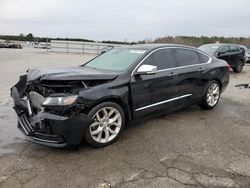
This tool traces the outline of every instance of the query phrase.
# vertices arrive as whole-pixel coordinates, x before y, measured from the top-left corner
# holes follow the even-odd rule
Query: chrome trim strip
[[[185,95],[184,95],[170,99],[156,103],[142,107],[135,110],[136,111],[144,110],[145,109],[159,105],[170,102],[184,98],[190,96],[192,96],[192,94],[187,94]]]
[[[46,142],[35,140],[32,138],[34,137],[26,136],[26,139],[31,142],[34,143],[35,143],[48,146],[59,147],[60,148],[61,147],[65,147],[67,144],[65,142],[61,143],[62,142],[58,143],[60,142],[54,143]]]
[[[23,122],[19,119],[18,120],[19,122],[24,131],[28,136],[29,134],[24,125],[23,126]]]
[[[208,61],[207,63],[197,64],[191,65],[183,66],[172,68],[158,70],[157,72],[162,72],[170,70],[174,70],[182,68],[193,67],[206,64],[211,63]],[[212,59],[211,60],[212,62]]]
[[[33,139],[40,142],[54,143],[60,143],[58,141],[46,140],[34,137],[30,137]]]
[[[31,106],[29,99],[27,99],[27,102],[28,112],[30,116],[32,115],[32,111]]]
[[[34,130],[26,116],[25,114],[23,117],[22,115],[22,118],[24,122],[25,124],[26,122],[26,124],[30,130],[30,131],[34,131]]]
[[[28,126],[26,121],[24,120],[24,116],[20,116],[20,120],[23,126],[25,126],[25,128],[29,133],[31,130],[29,126]]]
[[[201,51],[196,50],[191,48],[185,47],[160,47],[162,48],[158,48],[149,53],[147,56],[142,59],[134,69],[131,74],[131,78],[133,76],[135,72],[142,63],[153,53],[160,50],[165,49],[170,49],[168,48],[177,49],[184,49],[194,51],[198,53],[200,53],[208,57],[209,58],[208,62],[204,63],[197,64],[193,65],[182,66],[166,69],[159,70],[156,72],[163,72],[169,70],[173,70],[183,68],[196,66],[209,64],[210,63],[212,62],[212,58],[207,54]]]

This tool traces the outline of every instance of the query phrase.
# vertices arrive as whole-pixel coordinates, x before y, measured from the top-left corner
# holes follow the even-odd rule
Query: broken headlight
[[[42,106],[46,107],[47,106],[68,106],[74,104],[74,103],[76,100],[78,96],[76,95],[72,95],[74,96],[66,96],[62,97],[64,96],[56,97],[49,97],[45,98],[43,102],[42,101]]]

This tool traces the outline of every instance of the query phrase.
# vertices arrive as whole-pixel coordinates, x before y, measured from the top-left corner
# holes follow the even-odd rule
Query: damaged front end
[[[63,147],[71,145],[78,145],[81,141],[86,127],[94,121],[87,115],[86,110],[83,104],[77,102],[79,92],[89,87],[85,82],[77,80],[78,81],[57,81],[39,80],[27,81],[27,75],[25,75],[20,77],[19,81],[15,86],[11,88],[11,96],[14,102],[14,109],[18,116],[18,127],[29,140],[36,143],[56,147]]]

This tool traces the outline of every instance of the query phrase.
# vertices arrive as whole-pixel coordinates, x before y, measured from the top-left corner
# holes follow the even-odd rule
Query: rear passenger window
[[[157,66],[157,69],[160,70],[165,69],[172,68],[176,67],[176,62],[175,58],[174,51],[173,49],[161,49],[163,50],[159,50],[153,53],[145,60],[143,64],[153,65]]]
[[[209,57],[203,54],[199,53],[198,53],[200,61],[200,63],[207,63],[209,61]]]
[[[236,46],[236,52],[240,52],[244,50],[244,48],[241,49],[240,47]]]
[[[179,66],[186,66],[191,65],[200,64],[200,60],[198,55],[197,52],[191,50],[181,49],[176,49],[176,59]]]
[[[236,46],[229,46],[229,51],[230,53],[234,53],[238,51],[237,50]]]

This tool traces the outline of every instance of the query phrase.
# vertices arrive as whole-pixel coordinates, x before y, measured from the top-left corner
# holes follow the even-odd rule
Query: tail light
[[[231,67],[228,63],[228,68],[230,72]]]

